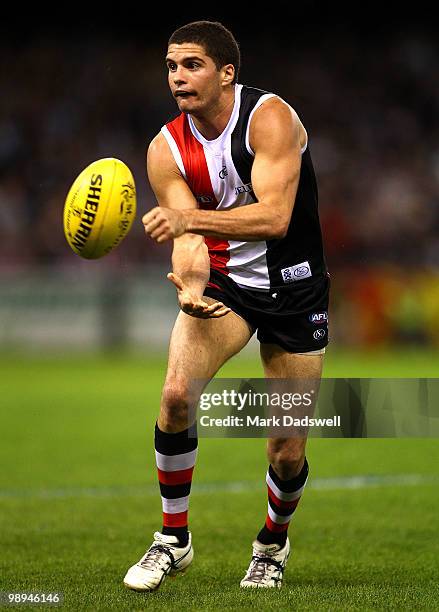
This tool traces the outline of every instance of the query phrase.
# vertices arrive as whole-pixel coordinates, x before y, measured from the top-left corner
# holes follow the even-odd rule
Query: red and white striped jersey
[[[251,172],[254,155],[249,142],[249,129],[253,114],[260,105],[275,94],[237,84],[235,88],[235,104],[229,121],[223,132],[215,140],[207,140],[197,129],[190,115],[182,113],[175,119],[164,126],[161,130],[169,145],[179,170],[191,189],[201,209],[212,210],[225,210],[254,203],[257,199],[252,189]],[[306,144],[302,151],[302,164],[299,185],[289,229],[285,238],[279,240],[259,241],[245,241],[229,240],[206,237],[205,241],[209,252],[211,267],[228,276],[240,285],[251,288],[267,290],[326,273],[317,205],[317,189],[311,158]]]

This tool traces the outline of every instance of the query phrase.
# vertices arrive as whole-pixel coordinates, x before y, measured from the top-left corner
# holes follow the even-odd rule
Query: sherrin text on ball
[[[71,187],[67,196],[64,208],[64,232],[68,243],[75,253],[86,259],[97,259],[107,254],[117,246],[127,234],[131,227],[136,214],[136,194],[134,178],[130,170],[124,162],[114,158],[104,158],[96,161],[87,166],[78,176]]]

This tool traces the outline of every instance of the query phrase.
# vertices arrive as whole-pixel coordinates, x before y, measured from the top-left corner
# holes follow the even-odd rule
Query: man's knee
[[[188,427],[188,418],[190,403],[190,394],[188,386],[186,382],[182,380],[175,379],[173,380],[167,380],[163,388],[161,400],[160,414],[159,423],[162,430],[171,432],[176,431],[180,431]]]
[[[297,443],[292,443],[290,439],[286,443],[274,441],[270,441],[267,448],[268,459],[273,468],[281,479],[286,480],[293,478],[300,473],[304,463],[305,453],[305,445],[300,441]]]

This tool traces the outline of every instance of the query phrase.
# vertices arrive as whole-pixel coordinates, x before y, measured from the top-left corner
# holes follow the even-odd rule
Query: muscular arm
[[[172,237],[174,230],[179,235],[183,232],[246,241],[264,240],[283,237],[287,232],[292,212],[300,175],[301,155],[300,131],[301,125],[297,117],[286,104],[277,98],[273,98],[264,103],[255,113],[250,128],[250,143],[255,154],[251,177],[253,190],[257,198],[257,203],[239,207],[225,211],[206,211],[193,208],[180,211],[176,225],[173,219],[168,219],[169,227],[158,219],[154,220],[154,212],[148,213],[145,225],[146,229],[159,243]]]
[[[173,282],[177,289],[181,308],[189,314],[202,317],[221,316],[229,311],[219,302],[209,306],[201,299],[210,274],[210,263],[207,248],[201,235],[187,232],[174,239],[172,257],[173,273],[167,276]],[[160,133],[153,140],[149,146],[147,160],[147,170],[150,183],[160,206],[166,209],[178,211],[183,210],[189,211],[197,209],[197,203],[185,181],[182,177],[172,155],[164,136]]]
[[[168,145],[163,135],[159,133],[153,140],[148,148],[147,165],[148,178],[160,206],[171,209],[188,211],[197,209],[197,202],[181,175],[172,155]],[[209,277],[209,259],[206,246],[202,236],[191,233],[186,233],[174,240],[172,257],[173,271],[189,286],[201,296]]]

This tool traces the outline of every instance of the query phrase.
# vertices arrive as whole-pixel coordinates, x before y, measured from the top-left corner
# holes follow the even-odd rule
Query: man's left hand
[[[145,233],[158,243],[177,238],[186,232],[186,224],[184,215],[181,211],[169,208],[160,207],[156,207],[143,216],[142,221],[144,225]]]

